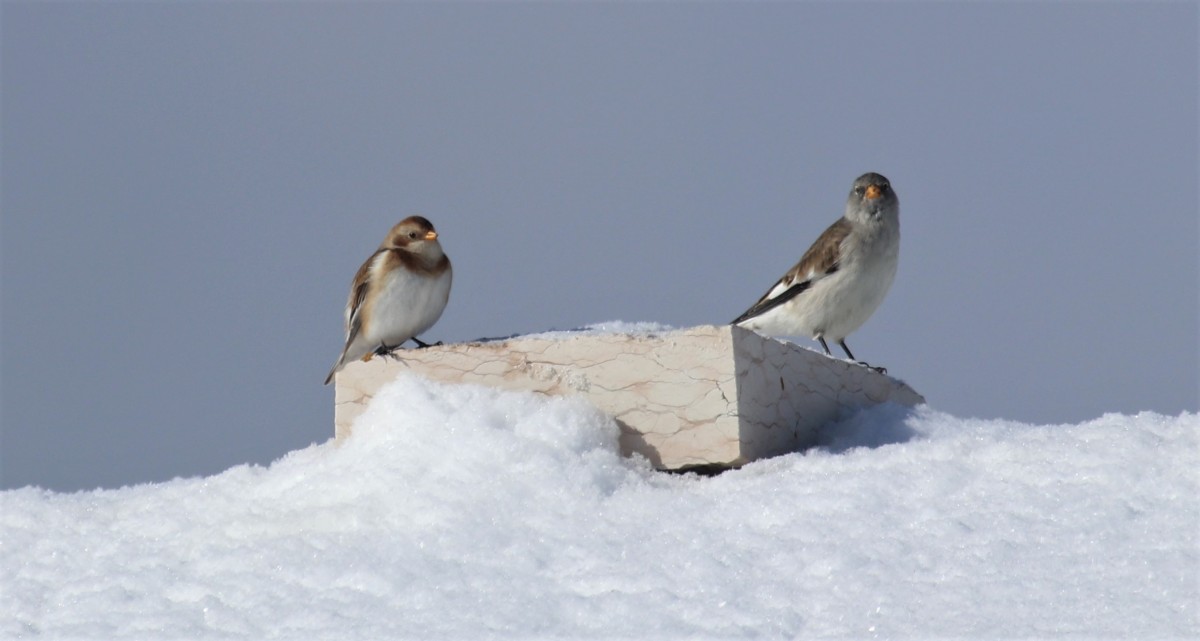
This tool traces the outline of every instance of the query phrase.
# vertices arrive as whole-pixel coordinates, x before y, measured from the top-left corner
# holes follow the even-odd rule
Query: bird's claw
[[[887,369],[884,367],[876,366],[872,366],[868,363],[864,361],[855,361],[859,364],[880,374],[885,375],[887,374]]]
[[[426,348],[432,346],[442,346],[444,343],[441,341],[432,344],[422,341],[416,337],[412,337],[411,340],[420,348]]]

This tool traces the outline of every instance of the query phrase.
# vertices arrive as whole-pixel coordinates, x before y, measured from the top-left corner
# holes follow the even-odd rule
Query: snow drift
[[[925,408],[874,407],[828,429],[822,448],[760,462],[713,478],[656,474],[645,462],[618,457],[616,425],[582,402],[463,386],[443,386],[407,376],[384,388],[343,445],[327,443],[291,453],[268,467],[241,466],[212,477],[69,495],[28,488],[0,493],[0,637],[138,638],[829,637],[900,637],[1193,636],[1199,633],[1197,415],[1109,415],[1078,425],[1042,426],[957,418]]]

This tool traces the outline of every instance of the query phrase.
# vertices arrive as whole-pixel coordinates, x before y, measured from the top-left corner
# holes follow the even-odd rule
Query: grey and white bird
[[[356,359],[368,360],[374,355],[388,355],[410,339],[422,348],[428,345],[416,338],[435,324],[442,314],[448,302],[452,279],[451,263],[440,244],[438,234],[428,219],[412,215],[393,226],[378,249],[361,265],[353,280],[345,313],[346,340],[342,352],[325,380],[326,386],[346,364]]]
[[[819,341],[827,355],[832,356],[826,340],[836,341],[851,360],[857,360],[845,343],[845,338],[859,328],[878,308],[892,284],[897,271],[900,239],[898,198],[886,177],[876,173],[866,173],[855,180],[846,204],[844,215],[825,230],[792,268],[762,297],[732,324],[775,336],[809,336]]]

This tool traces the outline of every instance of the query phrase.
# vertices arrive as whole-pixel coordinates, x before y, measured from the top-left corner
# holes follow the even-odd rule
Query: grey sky
[[[1200,258],[1197,4],[816,4],[121,4],[5,2],[0,13],[2,330],[0,485],[79,489],[213,473],[240,463],[263,463],[332,435],[332,389],[320,383],[342,345],[342,309],[353,272],[395,221],[421,212],[436,224],[456,270],[448,311],[425,339],[455,341],[620,320],[688,325],[728,322],[762,294],[838,214],[853,179],[867,170],[886,174],[899,194],[903,235],[899,276],[881,310],[848,342],[859,356],[908,381],[937,408],[959,415],[1074,423],[1112,412],[1197,410],[1200,381]]]

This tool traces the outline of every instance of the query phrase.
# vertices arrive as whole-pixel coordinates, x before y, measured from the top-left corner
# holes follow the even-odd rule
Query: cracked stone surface
[[[404,371],[446,383],[470,383],[556,395],[581,395],[617,420],[621,429],[620,445],[624,454],[641,453],[660,469],[683,469],[693,467],[736,467],[754,460],[803,449],[814,444],[818,427],[854,409],[890,401],[911,406],[925,402],[923,397],[901,381],[860,366],[732,326],[705,326],[647,334],[587,333],[549,337],[528,336],[499,341],[453,344],[399,352],[404,362],[379,358],[350,364],[336,376],[335,435],[339,440],[349,435],[354,419],[361,414],[378,389]]]

